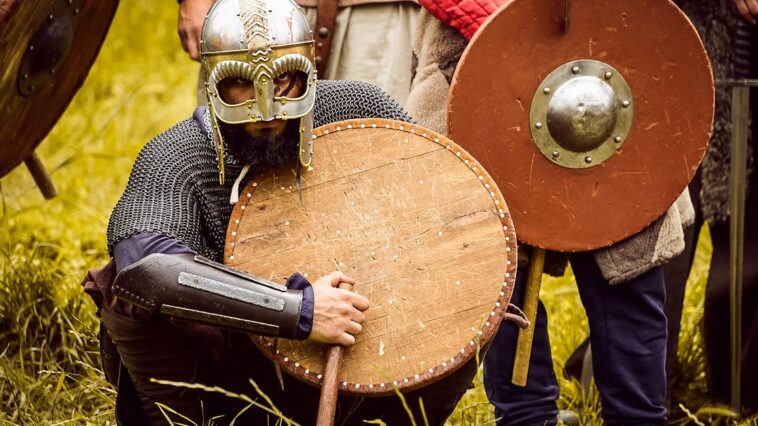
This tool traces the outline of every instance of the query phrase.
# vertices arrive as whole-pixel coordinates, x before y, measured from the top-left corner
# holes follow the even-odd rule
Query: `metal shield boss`
[[[491,174],[508,202],[520,240],[533,246],[560,251],[583,251],[604,247],[633,235],[663,215],[689,183],[703,157],[710,136],[714,105],[714,87],[710,63],[702,43],[687,17],[669,0],[652,0],[642,4],[633,0],[513,0],[489,18],[470,42],[455,72],[449,99],[449,136],[476,157]]]
[[[118,4],[118,0],[38,0],[32,1],[11,0],[0,2],[0,62],[2,69],[0,76],[0,162],[0,177],[4,176],[20,163],[32,156],[34,150],[58,120],[81,85],[97,55],[110,25]]]

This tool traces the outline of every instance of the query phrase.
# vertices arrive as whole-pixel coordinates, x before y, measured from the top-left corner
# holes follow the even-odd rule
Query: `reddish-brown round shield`
[[[281,283],[297,270],[312,280],[339,269],[357,280],[353,290],[369,298],[371,305],[356,344],[346,350],[339,377],[339,391],[358,394],[384,394],[421,387],[447,375],[475,356],[479,348],[492,338],[509,302],[516,271],[515,235],[505,202],[490,177],[474,159],[452,142],[429,130],[398,121],[365,119],[331,124],[314,130],[314,170],[302,174],[302,205],[296,192],[294,172],[288,169],[263,173],[252,178],[235,206],[227,233],[224,262],[236,268]],[[260,347],[289,373],[313,385],[320,385],[324,368],[324,344],[279,339],[277,348],[271,339],[255,337]]]
[[[669,0],[652,0],[641,3],[636,0],[513,0],[492,16],[475,35],[458,65],[449,97],[449,136],[476,157],[494,178],[509,204],[521,241],[539,247],[560,251],[583,251],[606,246],[631,236],[661,216],[688,184],[703,157],[711,130],[714,100],[713,79],[708,58],[697,33],[683,13]]]
[[[57,121],[84,80],[102,44],[118,4],[118,0],[38,0],[32,1],[6,0],[0,2],[0,63],[2,67],[0,78],[0,177],[6,174],[29,156]]]

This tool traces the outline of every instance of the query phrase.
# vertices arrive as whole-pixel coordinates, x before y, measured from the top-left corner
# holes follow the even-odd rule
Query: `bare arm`
[[[213,0],[181,0],[180,7],[178,25],[178,31],[181,41],[183,49],[189,54],[190,58],[196,61],[200,61],[200,40],[202,28],[205,17],[213,3]]]

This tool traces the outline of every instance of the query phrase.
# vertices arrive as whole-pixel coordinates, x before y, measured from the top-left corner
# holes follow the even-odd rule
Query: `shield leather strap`
[[[288,168],[252,176],[232,214],[227,234],[224,263],[280,283],[297,270],[313,281],[337,269],[357,280],[353,290],[369,298],[371,304],[355,345],[346,349],[338,380],[340,393],[387,396],[397,389],[404,391],[422,387],[452,372],[472,358],[492,338],[508,306],[516,272],[516,238],[506,204],[491,177],[474,158],[451,141],[431,131],[398,121],[366,119],[334,123],[314,130],[315,169],[302,174],[302,206],[295,189],[294,172]],[[324,345],[308,341],[273,340],[254,336],[256,343],[287,372],[308,383],[321,386],[324,376]]]
[[[4,71],[0,76],[0,170],[1,178],[23,161],[32,158],[33,151],[57,121],[84,80],[99,51],[117,7],[119,0],[38,0],[34,1],[0,0],[0,62]]]
[[[318,0],[315,38],[316,40],[316,58],[317,70],[319,78],[325,77],[330,55],[336,20],[337,11],[338,7],[337,0]]]
[[[713,77],[705,50],[689,19],[670,1],[602,0],[512,0],[491,16],[472,39],[456,69],[449,97],[449,136],[478,159],[492,175],[508,202],[522,242],[554,251],[584,251],[607,246],[635,234],[663,214],[686,187],[702,159],[711,132],[714,98]],[[570,7],[570,25],[565,26],[566,4]]]

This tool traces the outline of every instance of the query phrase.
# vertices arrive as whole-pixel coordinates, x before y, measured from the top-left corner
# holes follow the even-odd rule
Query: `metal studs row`
[[[391,389],[400,385],[418,381],[425,378],[428,375],[433,375],[435,371],[442,371],[448,369],[448,360],[446,359],[439,367],[431,368],[423,372],[404,378],[390,382],[371,383],[367,384],[353,383],[345,381],[339,383],[340,388],[345,389],[352,389],[356,390],[363,389],[372,389],[376,388],[383,389],[387,388]],[[320,383],[323,379],[323,375],[312,371],[299,363],[286,356],[279,358],[284,364],[288,364],[295,368],[293,370],[303,369],[302,374],[308,377],[315,378],[316,382]],[[471,339],[469,346],[460,350],[460,354],[464,355],[469,351],[474,351],[478,343]],[[449,359],[450,365],[455,365],[456,359],[462,356],[457,355]],[[280,350],[276,350],[276,354],[280,354]],[[482,335],[481,330],[478,335]],[[487,326],[491,325],[488,321]],[[271,346],[270,343],[265,346]]]
[[[151,300],[146,299],[136,294],[135,294],[124,288],[113,284],[112,290],[113,294],[121,298],[125,299],[134,304],[141,306],[146,306],[150,309],[154,310],[158,306]]]

